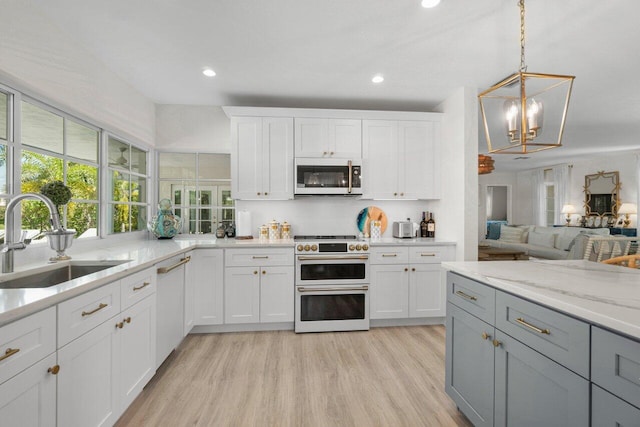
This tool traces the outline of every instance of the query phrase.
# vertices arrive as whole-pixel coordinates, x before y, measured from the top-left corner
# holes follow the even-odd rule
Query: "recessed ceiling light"
[[[209,77],[213,77],[216,76],[216,72],[213,69],[209,68],[205,68],[202,72],[205,76]]]
[[[384,77],[382,75],[378,74],[374,76],[373,75],[372,82],[375,83],[380,83],[384,81]]]
[[[421,5],[425,8],[432,8],[436,6],[440,3],[440,0],[422,0]]]

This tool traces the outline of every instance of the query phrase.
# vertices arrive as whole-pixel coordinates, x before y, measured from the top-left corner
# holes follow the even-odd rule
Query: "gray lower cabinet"
[[[640,409],[637,408],[595,385],[592,385],[592,406],[591,410],[592,422],[592,427],[640,427]]]
[[[500,331],[496,329],[495,376],[495,426],[544,427],[581,427],[589,425],[589,382],[585,379]]]
[[[551,357],[526,345],[500,329],[495,317],[488,315],[501,312],[499,292],[483,284],[448,272],[447,287],[447,326],[445,390],[468,419],[476,426],[563,426],[589,426],[590,410],[590,381],[572,371]],[[529,314],[535,312],[534,304],[520,299],[525,305],[520,306],[515,300],[510,303],[518,305],[518,318],[533,319]],[[527,331],[532,328],[515,322]],[[474,314],[482,315],[482,320]]]
[[[459,408],[476,427],[494,425],[494,348],[492,342],[494,331],[493,327],[468,313],[455,305],[449,304],[447,308],[446,361],[446,375],[445,390],[453,399]]]

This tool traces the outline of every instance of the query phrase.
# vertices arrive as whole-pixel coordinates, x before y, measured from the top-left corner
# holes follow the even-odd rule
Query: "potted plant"
[[[65,250],[71,246],[73,242],[73,238],[75,234],[75,230],[65,230],[63,228],[58,230],[53,230],[45,233],[49,241],[50,247],[57,252],[57,256],[49,259],[53,261],[67,260],[71,258],[65,254]],[[44,185],[39,192],[49,198],[55,206],[59,217],[61,214],[60,207],[65,205],[71,200],[72,196],[71,190],[61,181],[53,181]]]

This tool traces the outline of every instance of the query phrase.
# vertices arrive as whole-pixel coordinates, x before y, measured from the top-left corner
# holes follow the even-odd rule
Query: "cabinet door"
[[[195,325],[217,325],[223,323],[223,280],[224,276],[223,263],[223,251],[220,249],[199,249],[194,251],[191,266],[191,275],[189,279],[193,281],[195,288]]]
[[[398,131],[398,125],[396,121],[367,120],[363,122],[363,154],[364,198],[399,199],[398,178],[398,149],[397,145]]]
[[[362,158],[362,121],[355,119],[329,119],[328,133],[329,141],[329,154],[331,158],[359,159]]]
[[[409,274],[407,265],[373,265],[369,267],[371,272],[370,289],[370,319],[408,318],[408,286]]]
[[[295,118],[295,157],[316,158],[330,157],[329,152],[329,142],[328,138],[329,128],[329,120],[320,118]]]
[[[279,267],[261,267],[260,272],[260,320],[262,323],[273,322],[294,322],[294,267],[281,266]]]
[[[259,287],[260,279],[260,267],[229,267],[225,269],[224,291],[224,307],[225,323],[259,323],[260,319],[260,291]]]
[[[571,371],[496,329],[496,338],[500,344],[495,353],[495,426],[511,426],[534,427],[541,426],[576,427],[589,425],[589,382]]]
[[[591,425],[595,427],[640,427],[640,409],[637,408],[602,389],[592,384],[592,405],[591,409],[592,423]]]
[[[441,268],[440,264],[410,264],[409,285],[409,317],[429,317],[444,316],[446,299],[445,292],[445,286],[442,277]]]
[[[153,294],[121,313],[121,318],[117,323],[122,322],[122,328],[118,328],[117,334],[120,338],[120,364],[121,368],[120,387],[121,406],[124,410],[129,406],[156,372],[155,368],[156,346],[156,295]]]
[[[399,166],[399,188],[406,198],[429,199],[436,199],[440,197],[440,161],[439,146],[436,142],[435,136],[434,123],[421,121],[401,121],[398,125]]]
[[[262,118],[258,117],[242,117],[231,119],[231,139],[232,143],[231,156],[232,197],[235,199],[248,200],[262,199],[263,159],[263,145],[262,141],[263,135],[262,122]]]
[[[195,324],[196,285],[196,281],[194,279],[195,262],[194,251],[190,251],[184,255],[190,258],[191,261],[185,265],[184,276],[184,306],[183,337],[185,337],[191,330]]]
[[[494,414],[494,348],[492,343],[494,328],[476,317],[452,304],[448,304],[447,311],[445,390],[450,397],[454,400],[459,409],[476,427],[485,426],[493,426]]]
[[[293,199],[293,186],[294,182],[293,169],[293,161],[294,157],[293,150],[293,118],[263,118],[262,127],[263,136],[262,141],[263,145],[261,155],[261,159],[263,163],[262,170],[262,199],[266,198],[272,200],[289,200]],[[240,174],[243,173],[241,169]]]
[[[57,356],[53,353],[16,376],[0,385],[0,424],[9,426],[50,427],[56,426],[56,376],[46,371],[55,365]]]
[[[60,367],[57,386],[57,426],[110,426],[115,423],[121,412],[119,395],[120,387],[118,383],[120,368],[119,347],[120,341],[116,325],[121,319],[117,316],[110,319],[58,350],[58,363]]]

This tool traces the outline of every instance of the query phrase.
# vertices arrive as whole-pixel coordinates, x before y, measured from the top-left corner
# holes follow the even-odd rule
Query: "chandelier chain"
[[[520,14],[520,24],[521,22],[520,29],[520,71],[522,72],[526,71],[525,58],[525,9],[524,0],[519,0]]]

